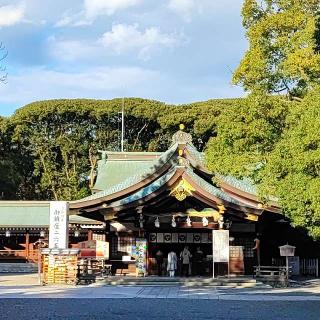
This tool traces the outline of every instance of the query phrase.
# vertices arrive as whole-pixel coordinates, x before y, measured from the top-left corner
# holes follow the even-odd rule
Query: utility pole
[[[122,113],[121,111],[122,116],[121,129],[121,152],[124,152],[124,132],[125,134],[124,129],[125,131],[124,122],[124,96],[122,99]]]

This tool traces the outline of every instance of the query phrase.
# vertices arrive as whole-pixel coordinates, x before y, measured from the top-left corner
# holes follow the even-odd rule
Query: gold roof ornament
[[[196,190],[186,181],[187,180],[181,179],[178,183],[174,184],[173,188],[171,190],[170,195],[175,197],[178,201],[182,201],[186,199],[188,196],[192,196],[192,192]]]
[[[254,222],[258,221],[259,217],[257,215],[249,213],[246,213],[245,219],[249,220],[250,221],[256,221]]]
[[[183,124],[180,124],[179,127],[180,130],[175,133],[172,138],[172,144],[178,143],[179,144],[192,144],[192,138],[191,134],[187,133],[183,131],[185,127]]]
[[[226,210],[225,206],[223,204],[221,205],[217,205],[218,209],[220,214],[224,214],[224,213]]]

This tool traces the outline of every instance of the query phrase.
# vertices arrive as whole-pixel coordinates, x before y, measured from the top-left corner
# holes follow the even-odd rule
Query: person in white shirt
[[[175,252],[173,251],[169,252],[168,254],[167,271],[169,272],[169,276],[172,277],[174,277],[175,273],[175,271],[177,268],[177,256]]]

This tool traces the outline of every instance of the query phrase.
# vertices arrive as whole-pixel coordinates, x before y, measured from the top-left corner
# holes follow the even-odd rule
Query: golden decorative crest
[[[246,215],[245,219],[252,221],[258,221],[258,217],[259,218],[257,215],[249,213],[246,213]]]
[[[182,201],[186,199],[186,197],[191,196],[192,196],[192,191],[196,191],[195,190],[186,180],[182,179],[175,184],[171,190],[170,195],[175,197],[178,201]]]
[[[220,216],[221,216],[219,212],[211,208],[206,208],[201,211],[197,211],[196,209],[188,209],[186,212],[190,217],[213,218],[213,221],[216,222],[219,220]]]

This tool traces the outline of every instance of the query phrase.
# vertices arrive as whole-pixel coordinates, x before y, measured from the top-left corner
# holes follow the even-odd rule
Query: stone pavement
[[[204,287],[189,287],[181,285],[172,286],[107,286],[101,283],[97,283],[87,286],[38,286],[37,275],[25,274],[21,275],[0,275],[0,298],[62,298],[93,299],[97,298],[116,299],[184,299],[207,300],[228,300],[251,301],[320,301],[320,279],[306,281],[303,286],[279,289],[265,288],[232,288],[216,286]]]

